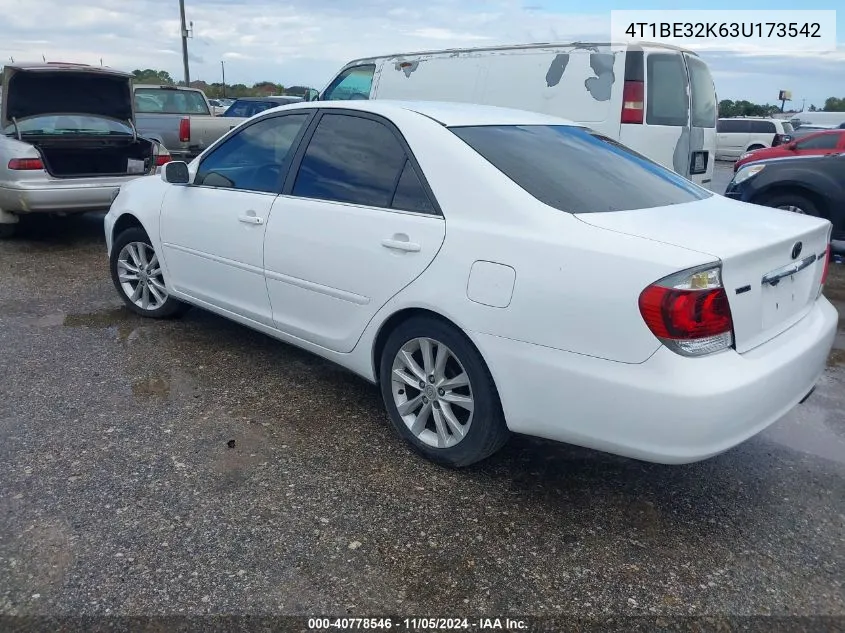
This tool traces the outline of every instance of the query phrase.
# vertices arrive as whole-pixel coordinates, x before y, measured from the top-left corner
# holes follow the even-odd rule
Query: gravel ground
[[[517,437],[493,459],[459,473],[441,469],[409,453],[389,428],[376,388],[314,357],[198,309],[173,322],[146,322],[123,309],[108,277],[100,215],[27,223],[19,237],[0,246],[0,614],[407,614],[441,616],[458,614],[619,615],[752,614],[845,616],[845,327],[814,397],[765,432],[722,456],[690,466],[658,466],[552,443]],[[845,315],[845,266],[834,266],[828,293]]]

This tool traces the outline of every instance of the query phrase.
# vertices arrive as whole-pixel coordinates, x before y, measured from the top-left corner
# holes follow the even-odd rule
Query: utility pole
[[[223,60],[221,60],[222,78],[222,86],[223,98],[226,98],[226,90],[225,69],[225,65]]]
[[[187,41],[189,35],[186,24],[184,0],[179,0],[181,24],[182,50],[183,58],[185,85],[190,87],[190,76],[188,54],[188,45]]]

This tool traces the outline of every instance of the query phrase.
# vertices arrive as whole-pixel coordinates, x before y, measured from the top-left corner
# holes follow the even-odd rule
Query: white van
[[[716,140],[717,99],[713,81],[707,65],[693,52],[661,44],[609,44],[577,43],[569,44],[541,44],[419,52],[361,59],[346,64],[317,98],[322,100],[379,99],[465,102],[523,109],[554,115],[584,124],[698,183],[706,186],[712,179]]]

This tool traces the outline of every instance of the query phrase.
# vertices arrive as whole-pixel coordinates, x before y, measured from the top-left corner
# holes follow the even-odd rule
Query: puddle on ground
[[[157,377],[147,378],[135,381],[132,385],[132,392],[135,397],[144,398],[156,397],[161,398],[167,398],[170,394],[170,381],[163,378]]]
[[[827,367],[839,367],[845,365],[845,350],[841,349],[833,349],[830,354],[827,361]]]
[[[89,313],[77,314],[69,314],[64,316],[63,325],[69,327],[92,327],[105,328],[117,326],[124,323],[133,316],[131,312],[123,307],[119,307]]]

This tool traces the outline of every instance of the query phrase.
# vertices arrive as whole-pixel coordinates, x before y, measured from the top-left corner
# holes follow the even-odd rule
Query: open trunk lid
[[[734,328],[735,348],[742,354],[772,339],[802,319],[811,309],[818,295],[832,224],[826,220],[761,206],[738,202],[716,195],[704,200],[683,204],[639,210],[581,214],[575,216],[588,224],[613,231],[670,244],[709,255],[722,262],[722,280],[729,299]]]
[[[55,114],[84,114],[111,118],[123,121],[133,121],[133,101],[130,74],[112,69],[84,65],[43,63],[5,65],[3,76],[3,97],[0,109],[3,129],[13,124],[13,119],[20,121],[31,117]]]

